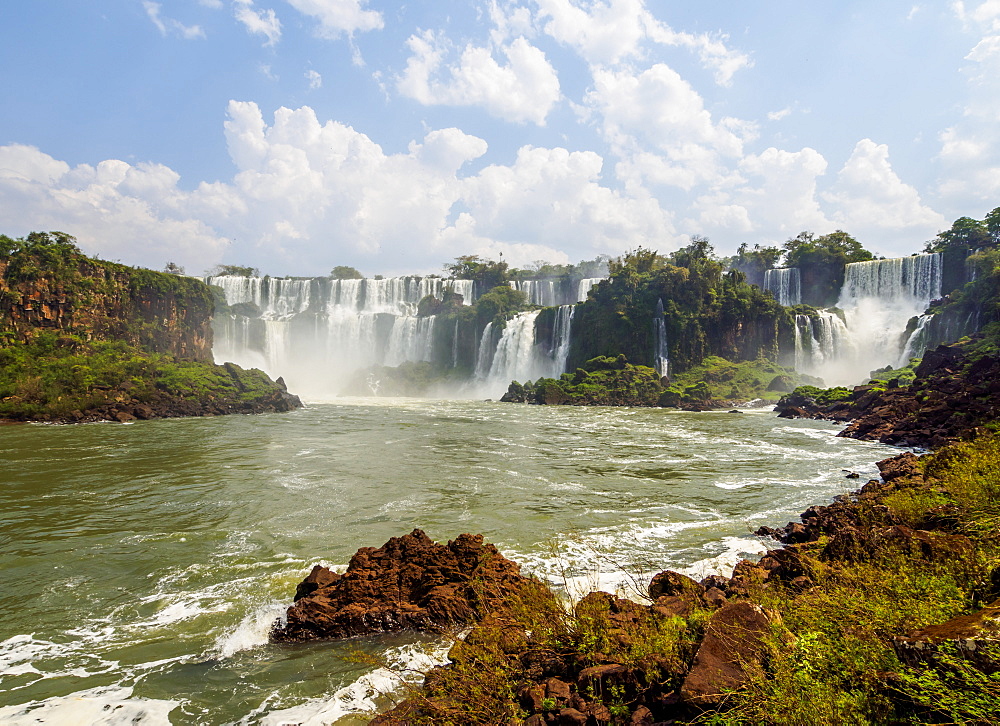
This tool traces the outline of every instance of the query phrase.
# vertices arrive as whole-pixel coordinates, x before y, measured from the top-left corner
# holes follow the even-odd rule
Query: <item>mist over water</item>
[[[559,586],[616,588],[668,567],[700,574],[730,567],[741,554],[759,552],[763,545],[749,533],[761,525],[779,525],[854,485],[842,468],[874,476],[874,461],[897,452],[889,447],[835,438],[836,427],[824,422],[779,420],[770,412],[694,414],[667,410],[547,407],[465,401],[354,399],[318,404],[287,414],[68,426],[31,425],[2,427],[0,570],[0,724],[78,724],[83,713],[95,723],[190,724],[366,723],[358,712],[384,706],[394,677],[348,661],[348,652],[357,646],[403,665],[439,659],[442,644],[407,634],[298,646],[268,646],[266,630],[291,602],[296,583],[317,563],[344,565],[354,551],[420,527],[440,541],[468,532],[482,533],[508,555]]]
[[[848,264],[845,270],[845,281],[835,310],[821,310],[815,319],[805,315],[796,315],[795,347],[795,367],[802,372],[822,378],[827,386],[863,384],[871,371],[888,365],[897,368],[907,364],[911,356],[919,356],[924,351],[918,346],[920,323],[914,334],[906,335],[907,325],[912,318],[921,318],[929,303],[941,295],[942,273],[942,254],[937,253]]]

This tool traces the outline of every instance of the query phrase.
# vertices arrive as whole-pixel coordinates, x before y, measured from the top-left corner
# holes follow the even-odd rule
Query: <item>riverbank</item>
[[[669,570],[652,579],[645,604],[595,591],[571,607],[538,581],[509,587],[501,605],[492,607],[464,638],[455,638],[448,665],[431,671],[421,688],[408,693],[402,704],[371,722],[380,726],[424,724],[525,724],[792,723],[796,724],[991,723],[1000,713],[1000,632],[990,618],[1000,606],[1000,576],[994,565],[1000,553],[1000,437],[990,435],[919,457],[907,453],[878,462],[882,477],[830,505],[809,508],[799,523],[760,532],[783,542],[757,562],[741,561],[729,578],[712,575],[699,583]],[[293,609],[300,614],[338,583],[315,584]],[[448,588],[447,577],[434,586]]]

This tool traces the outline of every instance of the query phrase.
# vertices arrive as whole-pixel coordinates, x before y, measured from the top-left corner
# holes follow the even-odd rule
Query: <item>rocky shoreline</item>
[[[926,353],[915,371],[915,381],[907,387],[890,385],[883,389],[873,385],[855,387],[847,399],[823,405],[814,399],[796,392],[782,398],[776,407],[778,417],[824,419],[849,423],[840,436],[910,447],[937,448],[960,440],[970,432],[994,421],[1000,408],[1000,356],[977,353],[976,344],[982,339],[976,338],[969,343],[944,345]]]
[[[977,545],[956,526],[954,513],[944,508],[918,522],[908,521],[887,504],[899,493],[931,492],[938,483],[924,476],[922,458],[908,452],[877,463],[882,477],[826,506],[811,506],[798,521],[777,529],[761,528],[756,534],[773,538],[775,546],[758,562],[740,561],[730,578],[714,575],[697,582],[676,572],[664,571],[650,581],[648,605],[595,591],[566,611],[549,588],[525,576],[480,536],[462,535],[446,545],[435,544],[420,530],[386,543],[381,549],[361,548],[343,576],[318,567],[299,585],[286,625],[274,629],[272,641],[291,642],[411,629],[444,633],[474,625],[464,640],[456,639],[449,665],[431,671],[423,688],[371,723],[386,726],[438,723],[449,711],[456,680],[472,665],[491,658],[503,660],[511,699],[507,724],[679,724],[731,706],[732,696],[768,668],[776,648],[792,648],[797,638],[774,606],[774,599],[820,596],[828,573],[891,556],[925,564],[969,557]],[[1000,637],[1000,631],[986,616],[1000,608],[1000,578],[995,577],[980,595],[986,615],[969,615],[894,634],[891,645],[903,662],[923,662],[944,646],[971,651]],[[677,640],[672,649],[658,642],[668,630]],[[540,620],[553,630],[566,629],[552,643],[552,633],[541,632]]]
[[[873,708],[883,715],[858,722],[989,722],[1000,715],[1000,688],[982,680],[1000,672],[1000,569],[997,562],[1000,438],[984,426],[995,419],[1000,363],[996,356],[976,356],[965,346],[943,346],[925,356],[913,386],[856,390],[850,402],[818,410],[787,402],[782,415],[855,416],[855,423],[840,435],[938,448],[934,454],[903,453],[877,463],[881,475],[852,493],[806,510],[797,522],[755,532],[774,544],[759,561],[739,561],[730,577],[714,575],[697,582],[670,570],[654,576],[642,603],[595,591],[571,606],[541,582],[525,576],[479,536],[463,535],[446,545],[435,544],[419,529],[378,549],[362,548],[342,575],[317,567],[299,587],[285,626],[274,628],[272,641],[289,642],[411,629],[454,635],[448,665],[434,669],[398,706],[371,721],[378,726],[448,723],[599,726],[603,724],[659,725],[711,720],[713,713],[739,714],[735,722],[844,723]],[[800,717],[779,715],[804,696]],[[951,689],[947,699],[934,689]]]

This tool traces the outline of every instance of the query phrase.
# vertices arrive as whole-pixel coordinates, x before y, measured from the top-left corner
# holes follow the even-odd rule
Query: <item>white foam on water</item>
[[[285,726],[290,723],[299,726],[326,726],[348,716],[359,714],[373,714],[392,706],[397,699],[393,698],[404,686],[419,683],[430,669],[448,662],[447,655],[452,643],[418,644],[389,649],[385,655],[389,665],[370,672],[338,690],[329,698],[312,699],[295,706],[268,712],[257,722],[262,726]],[[246,718],[239,723],[250,723]]]
[[[760,539],[733,537],[725,537],[720,541],[724,549],[721,553],[699,560],[677,570],[695,580],[700,580],[710,575],[731,576],[734,567],[740,560],[745,559],[749,556],[762,555],[767,552],[767,547]],[[718,543],[708,543],[704,548],[718,546]]]
[[[181,701],[132,698],[132,688],[110,686],[81,691],[67,695],[0,708],[0,722],[7,726],[36,726],[41,723],[50,726],[130,726],[170,726],[169,714]]]
[[[255,648],[267,644],[270,632],[276,621],[282,621],[283,626],[287,619],[287,602],[274,601],[260,607],[248,615],[236,626],[220,635],[217,639],[212,653],[221,658],[227,658],[239,652]]]

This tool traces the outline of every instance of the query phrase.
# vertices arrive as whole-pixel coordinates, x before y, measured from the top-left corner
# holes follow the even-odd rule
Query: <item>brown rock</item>
[[[662,596],[677,596],[692,593],[699,595],[703,593],[705,588],[697,582],[687,576],[673,571],[668,570],[659,573],[652,578],[648,587],[648,593],[650,598],[655,601]]]
[[[586,715],[573,708],[564,708],[559,711],[557,723],[561,726],[586,726],[588,720]]]
[[[311,594],[318,589],[326,587],[336,582],[340,579],[341,575],[326,568],[320,565],[316,565],[307,577],[297,586],[294,601],[296,602],[302,598]]]
[[[654,723],[651,711],[645,706],[639,706],[631,715],[629,722],[630,726],[650,726]]]
[[[778,617],[770,615],[757,605],[744,601],[727,604],[714,613],[707,623],[704,638],[698,649],[692,666],[684,680],[680,694],[683,701],[695,706],[714,706],[720,704],[724,698],[724,692],[737,689],[745,683],[752,671],[760,666],[765,655],[766,637],[771,631],[772,621]]]
[[[903,477],[917,476],[920,474],[918,466],[919,458],[911,452],[904,452],[906,453],[877,462],[877,466],[884,481],[887,482]]]
[[[392,538],[381,548],[362,548],[352,557],[346,573],[322,587],[317,582],[303,585],[306,589],[314,583],[317,587],[299,599],[287,610],[287,624],[273,628],[271,639],[277,642],[296,642],[411,629],[433,631],[453,625],[470,623],[503,606],[505,600],[531,582],[520,574],[519,566],[501,556],[493,545],[485,544],[481,536],[464,534],[445,545],[435,543],[422,531],[418,529],[403,537]],[[315,579],[330,577],[317,572]]]

